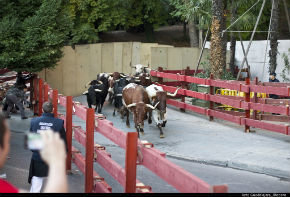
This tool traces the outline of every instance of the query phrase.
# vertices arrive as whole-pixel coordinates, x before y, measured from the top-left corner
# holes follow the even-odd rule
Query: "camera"
[[[41,150],[43,148],[44,144],[43,140],[40,134],[36,133],[28,132],[27,134],[26,132],[25,139],[25,148],[31,150]]]

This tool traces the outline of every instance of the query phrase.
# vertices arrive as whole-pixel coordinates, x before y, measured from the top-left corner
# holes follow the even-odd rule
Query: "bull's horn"
[[[134,77],[135,79],[139,79],[139,77]]]
[[[119,79],[117,80],[115,80],[115,82],[119,82],[121,80]]]
[[[122,96],[122,94],[116,94],[116,96]]]
[[[85,86],[86,89],[88,86],[91,82],[92,81],[88,82]]]
[[[147,77],[145,78],[149,80],[150,78],[151,77]]]
[[[174,94],[172,94],[168,92],[167,93],[168,96],[175,97],[176,96],[178,91],[180,88],[176,89],[176,90]]]
[[[88,92],[89,91],[85,91],[84,93],[83,91],[83,95],[87,94]]]
[[[120,76],[123,77],[127,77],[127,75],[125,75],[122,73],[120,73]]]
[[[102,90],[96,89],[95,88],[95,92],[102,92]]]
[[[132,63],[130,61],[130,67],[132,68],[136,68],[136,66],[132,66]]]
[[[136,105],[136,103],[131,103],[133,104],[130,104],[126,107],[128,108],[137,106]]]
[[[135,80],[135,82],[141,82],[141,80]]]
[[[160,102],[157,102],[155,106],[149,105],[151,104],[146,104],[146,106],[154,110],[155,110],[158,105]]]
[[[98,81],[99,84],[103,84],[103,82],[102,81]]]

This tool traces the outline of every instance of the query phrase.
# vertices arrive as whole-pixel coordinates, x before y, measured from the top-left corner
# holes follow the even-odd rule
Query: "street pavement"
[[[251,192],[279,192],[283,193],[290,192],[290,178],[284,175],[282,177],[278,170],[284,173],[286,172],[287,158],[289,158],[289,136],[280,135],[258,130],[254,133],[247,134],[243,132],[243,128],[221,121],[210,122],[204,117],[195,114],[178,112],[179,110],[172,108],[168,108],[168,123],[165,129],[165,138],[160,140],[158,130],[154,125],[149,126],[145,122],[145,135],[140,138],[153,143],[156,148],[166,153],[169,160],[185,169],[205,181],[212,185],[228,184],[229,188],[229,192],[242,192],[246,193]],[[24,149],[23,140],[24,134],[29,128],[29,120],[22,120],[18,115],[13,117],[9,122],[12,129],[11,148],[10,158],[7,162],[4,168],[0,170],[0,174],[7,173],[7,180],[20,188],[29,189],[27,182],[28,170],[31,155],[30,151]],[[146,185],[151,185],[154,193],[163,192],[177,192],[174,188],[155,175],[143,166],[138,166],[137,173],[137,178]],[[98,133],[95,133],[95,143],[104,145],[114,160],[124,167],[125,154],[124,150],[118,147],[110,141]],[[84,192],[84,177],[73,165],[73,174],[68,176],[70,188],[70,192]],[[112,106],[106,105],[103,112],[107,117],[108,120],[113,121],[115,127],[119,128],[126,132],[130,131],[134,131],[132,118],[131,121],[131,128],[127,128],[125,124],[118,116],[112,118]],[[94,165],[95,169],[113,189],[113,192],[123,192],[123,188],[102,168],[97,164]],[[73,116],[74,124],[81,126],[85,129],[85,123],[78,118]],[[85,151],[81,145],[74,141],[73,145],[80,149],[83,155]],[[268,173],[268,171],[259,171],[267,168],[272,165],[274,174]],[[66,113],[63,108],[59,106],[59,113]],[[75,98],[85,104],[84,98]]]
[[[140,138],[146,140],[154,144],[155,147],[173,158],[181,159],[190,161],[239,169],[265,174],[282,178],[290,179],[290,136],[280,134],[267,131],[263,131],[255,128],[256,133],[244,133],[244,127],[229,122],[216,119],[212,122],[209,122],[207,117],[188,112],[184,113],[173,107],[168,107],[168,121],[164,130],[165,138],[160,140],[159,135],[159,131],[155,124],[149,125],[146,120],[144,129],[146,134]],[[131,128],[126,128],[125,120],[121,120],[119,115],[115,117],[112,116],[113,106],[106,104],[103,109],[102,113],[106,116],[108,120],[112,121],[115,127],[127,132],[135,131],[133,119],[130,113],[130,120]],[[112,143],[101,136],[94,139],[99,143],[111,144]],[[74,98],[84,104],[86,104],[86,100],[84,96]],[[81,120],[78,125],[85,126]],[[76,117],[75,121],[80,121]]]

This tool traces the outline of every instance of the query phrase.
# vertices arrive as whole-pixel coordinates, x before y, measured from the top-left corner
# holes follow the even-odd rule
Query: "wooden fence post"
[[[30,86],[30,102],[31,106],[30,104],[30,110],[33,110],[33,106],[32,103],[34,99],[34,77],[29,80]]]
[[[67,159],[66,163],[67,169],[69,172],[71,169],[72,151],[72,111],[73,105],[72,100],[72,96],[67,96],[66,99],[66,136],[68,152],[67,155]]]
[[[163,84],[163,78],[162,77],[158,77],[158,82],[159,84]],[[158,72],[163,72],[163,68],[162,67],[158,67]]]
[[[249,87],[249,92],[247,93],[245,93],[245,102],[248,104],[250,101],[250,89]],[[246,109],[248,110],[245,110],[245,118],[248,119],[250,118],[250,109]],[[245,132],[248,132],[246,133],[250,132],[250,128],[249,126],[245,124]],[[246,83],[244,84],[249,85],[250,85],[250,78],[247,77],[246,79]]]
[[[33,107],[34,115],[38,115],[38,82],[39,80],[36,76],[33,80],[33,103],[34,101]]]
[[[39,83],[38,92],[38,116],[41,116],[42,114],[43,97],[43,81],[40,77],[39,79]]]
[[[125,185],[125,193],[135,193],[136,191],[136,172],[137,152],[137,142],[138,136],[137,132],[129,132],[127,133],[126,144],[126,152],[125,171],[125,180],[126,178]]]
[[[55,88],[52,92],[52,99],[53,107],[54,111],[53,109],[54,117],[57,117],[58,113],[58,90],[56,89]]]
[[[209,108],[210,110],[214,110],[214,102],[213,101],[209,101]],[[210,85],[209,93],[210,95],[214,95],[214,86],[212,86]],[[214,117],[213,116],[209,116],[209,121],[213,121],[214,119]],[[210,74],[210,80],[213,80],[214,78],[213,74]]]
[[[253,102],[256,103],[258,102],[257,94],[258,93],[254,92]],[[253,113],[253,119],[256,120],[257,118],[257,110],[254,110]],[[254,85],[258,85],[258,77],[255,77],[254,81]]]
[[[181,88],[183,89],[187,89],[187,87],[186,82],[182,81],[181,84]],[[185,103],[185,97],[183,94],[181,97],[181,102]],[[185,70],[181,70],[181,75],[186,75],[186,70],[184,69]],[[180,107],[180,111],[185,112],[185,109],[181,108]]]
[[[86,151],[85,170],[85,192],[88,193],[92,193],[93,191],[93,172],[94,152],[94,137],[95,117],[95,113],[94,109],[89,108],[87,109],[86,126]]]
[[[45,83],[44,86],[44,102],[47,102],[48,100],[48,95],[49,89],[48,84]]]

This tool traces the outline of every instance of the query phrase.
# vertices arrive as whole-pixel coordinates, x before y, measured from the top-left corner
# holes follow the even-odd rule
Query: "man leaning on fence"
[[[64,126],[64,121],[60,119],[54,117],[53,110],[53,106],[51,102],[45,102],[42,107],[43,113],[41,117],[34,118],[31,120],[31,124],[30,131],[32,132],[39,133],[44,132],[51,129],[55,132],[59,132],[60,135],[66,145],[66,136]],[[28,182],[32,185],[31,186],[30,192],[35,193],[39,193],[41,190],[43,183],[44,178],[47,177],[48,173],[48,167],[46,163],[42,160],[40,156],[39,151],[33,151],[29,172]]]

